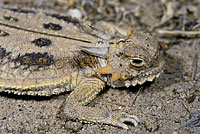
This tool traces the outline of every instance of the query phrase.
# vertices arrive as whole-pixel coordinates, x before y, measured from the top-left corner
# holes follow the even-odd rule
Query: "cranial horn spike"
[[[127,36],[130,36],[132,32],[131,29],[128,29]]]
[[[138,80],[134,80],[131,82],[132,86],[136,86],[138,82]]]
[[[148,81],[152,82],[156,76],[154,75],[150,75],[149,77],[148,75],[147,81]]]
[[[97,56],[100,57],[105,57],[106,54],[108,50],[108,47],[92,47],[78,46],[81,50],[91,55]]]
[[[156,76],[157,79],[159,77],[161,73],[158,73]]]
[[[115,72],[115,73],[112,74],[112,81],[115,81],[119,79],[120,78],[120,74]]]
[[[128,88],[131,84],[132,83],[128,80],[126,81],[125,82],[125,86]]]
[[[138,80],[138,84],[142,85],[143,84],[146,82],[147,78],[140,78],[142,79]]]
[[[101,74],[110,74],[112,69],[112,66],[108,64],[108,65],[105,66],[95,71],[98,73]]]

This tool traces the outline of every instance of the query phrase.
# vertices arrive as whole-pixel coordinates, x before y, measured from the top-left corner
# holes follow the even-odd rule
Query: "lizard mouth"
[[[148,81],[148,82],[152,82],[155,78],[158,78],[163,71],[162,68],[165,62],[163,61],[161,62],[160,62],[159,66],[156,67],[150,70],[145,73],[143,72],[140,74],[139,74],[137,78],[134,78],[130,80],[127,80],[124,82],[126,87],[128,87],[132,85],[132,86],[136,86],[137,84],[141,85]]]
[[[137,84],[141,85],[148,81],[151,82],[156,78],[158,78],[160,76],[161,72],[160,72],[156,74],[152,74],[147,77],[143,77],[131,80],[126,80],[125,83],[126,88],[127,87],[132,86],[136,86]]]
[[[112,83],[111,82],[112,87],[124,87],[122,86],[128,87],[132,86],[141,85],[145,83],[146,82],[151,82],[156,78],[158,78],[163,71],[162,68],[165,62],[163,61],[161,62],[160,62],[158,66],[150,69],[147,71],[148,70],[139,73],[137,76],[124,80],[120,79]]]

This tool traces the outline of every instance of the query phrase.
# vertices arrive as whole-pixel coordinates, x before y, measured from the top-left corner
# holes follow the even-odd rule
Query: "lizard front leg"
[[[91,78],[89,79],[83,79],[83,80],[78,86],[69,96],[66,101],[66,105],[63,108],[64,114],[69,118],[85,122],[90,122],[107,124],[124,128],[124,129],[128,129],[128,126],[123,122],[128,122],[133,123],[136,127],[137,125],[138,120],[139,121],[137,117],[133,115],[130,115],[126,113],[118,112],[109,112],[107,109],[106,111],[101,109],[94,108],[86,106],[92,99],[94,99],[97,94],[104,89],[105,85],[105,83],[99,79],[95,78]]]

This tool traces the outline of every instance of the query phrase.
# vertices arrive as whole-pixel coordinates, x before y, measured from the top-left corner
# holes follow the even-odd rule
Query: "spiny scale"
[[[0,28],[1,32],[0,37],[0,61],[1,59],[0,68],[0,90],[14,93],[19,94],[23,92],[28,93],[31,91],[30,94],[39,95],[49,95],[54,94],[54,91],[50,89],[60,86],[60,92],[58,89],[56,93],[57,94],[64,91],[66,91],[61,89],[68,84],[69,89],[65,89],[70,90],[71,85],[76,85],[71,83],[76,82],[75,80],[69,81],[72,72],[77,72],[77,68],[73,68],[68,64],[71,64],[73,58],[80,49],[75,46],[79,45],[84,46],[89,46],[98,39],[79,30],[80,25],[77,21],[65,18],[56,19],[60,16],[48,16],[44,13],[40,12],[23,11],[19,11],[12,9],[11,10],[7,9],[0,8]],[[44,92],[50,90],[46,94]],[[58,65],[60,63],[63,65]]]
[[[143,84],[147,81],[152,81],[160,75],[164,62],[160,52],[156,41],[149,34],[141,32],[128,32],[128,36],[114,35],[110,35],[92,27],[82,24],[75,20],[62,16],[53,14],[49,14],[38,11],[11,9],[0,7],[0,92],[6,92],[21,95],[31,95],[48,96],[67,91],[72,91],[66,99],[66,103],[63,107],[63,111],[65,115],[72,119],[77,119],[81,121],[107,124],[127,129],[129,127],[123,122],[130,122],[136,126],[139,120],[136,116],[113,111],[109,112],[106,110],[95,108],[85,106],[101,92],[107,84],[113,87],[125,87],[134,86]]]

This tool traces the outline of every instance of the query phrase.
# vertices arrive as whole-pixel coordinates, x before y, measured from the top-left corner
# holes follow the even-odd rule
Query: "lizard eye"
[[[141,67],[144,65],[144,60],[140,58],[133,58],[131,62],[131,65],[134,67],[140,68]]]

